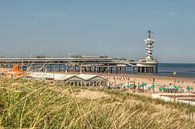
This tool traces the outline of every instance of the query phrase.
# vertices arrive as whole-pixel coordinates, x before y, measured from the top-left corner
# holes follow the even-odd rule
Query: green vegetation
[[[194,107],[182,104],[165,103],[165,102],[158,100],[153,100],[144,96],[131,95],[115,90],[109,90],[89,88],[74,87],[51,85],[34,81],[19,80],[15,81],[0,79],[0,127],[9,128],[36,128],[40,129],[57,128],[73,128],[78,129],[82,128],[107,129],[113,128],[117,129],[121,128],[136,129],[145,129],[143,128],[152,129],[191,129],[195,128],[195,121],[188,119],[188,112],[194,111]],[[96,99],[90,99],[90,97],[83,98],[75,97],[75,96],[84,90],[104,93],[108,96]]]

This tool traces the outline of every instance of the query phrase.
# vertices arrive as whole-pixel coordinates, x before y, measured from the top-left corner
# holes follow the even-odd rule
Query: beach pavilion
[[[100,76],[96,75],[78,74],[80,75],[73,75],[63,78],[65,79],[57,80],[57,81],[62,84],[64,85],[75,86],[107,86],[108,82],[107,84],[108,80]]]
[[[108,84],[108,80],[98,75],[81,74],[71,75],[73,74],[62,74],[48,73],[38,72],[34,72],[29,75],[30,76],[33,78],[41,80],[51,80],[55,81],[59,84],[61,84],[71,86],[107,86]]]

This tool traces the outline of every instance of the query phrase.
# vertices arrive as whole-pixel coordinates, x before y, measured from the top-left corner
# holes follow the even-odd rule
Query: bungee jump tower
[[[136,67],[136,72],[141,73],[157,73],[158,71],[158,62],[155,58],[154,60],[153,53],[153,45],[155,40],[152,37],[150,29],[148,32],[148,35],[146,39],[144,40],[147,46],[146,49],[146,57],[143,59],[141,59],[137,62]]]

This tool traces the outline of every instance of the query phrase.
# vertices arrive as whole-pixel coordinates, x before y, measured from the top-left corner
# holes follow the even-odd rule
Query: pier
[[[46,72],[52,71],[50,72],[61,71],[84,72],[111,73],[125,73],[129,72],[140,73],[157,73],[158,71],[158,64],[157,60],[153,58],[152,54],[153,50],[152,50],[154,42],[151,35],[151,31],[148,31],[148,35],[146,39],[145,40],[146,46],[147,44],[146,53],[146,57],[137,61],[131,60],[124,58],[112,58],[105,56],[89,56],[75,55],[65,58],[49,58],[45,57],[27,58],[0,58],[0,67],[3,68],[11,68],[15,65],[25,65],[31,70],[48,71]]]
[[[92,57],[82,57],[54,58],[0,58],[0,63],[1,67],[6,68],[12,68],[14,64],[15,66],[16,64],[21,65],[26,65],[31,68],[31,70],[39,69],[41,71],[63,71],[84,72],[88,72],[107,73],[126,73],[128,70],[133,72],[144,73],[153,73],[157,72],[157,64],[155,63],[142,62],[140,66],[140,62],[130,60],[121,58],[122,59],[116,58],[118,59],[106,57],[96,57],[90,56]]]

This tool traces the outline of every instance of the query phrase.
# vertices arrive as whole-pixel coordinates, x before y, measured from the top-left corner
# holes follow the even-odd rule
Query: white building
[[[28,75],[29,76],[35,79],[42,80],[53,80],[59,83],[64,85],[75,86],[107,86],[108,82],[108,80],[100,76],[96,75],[80,74],[76,75],[66,74],[59,74],[49,73],[37,72],[33,72]]]

